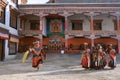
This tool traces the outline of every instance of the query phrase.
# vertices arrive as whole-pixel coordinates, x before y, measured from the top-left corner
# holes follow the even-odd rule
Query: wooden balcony
[[[8,3],[7,0],[0,0],[0,4],[5,7],[7,4]]]
[[[68,31],[68,35],[78,35],[79,36],[90,35],[92,33],[90,31],[86,31],[76,30],[71,30],[73,31]]]
[[[110,36],[114,37],[118,35],[120,35],[120,31],[108,31],[94,30],[93,32],[89,31],[85,31],[77,30],[71,30],[73,31],[68,31],[68,35],[77,36],[88,36],[92,34],[92,33],[96,36],[102,36],[102,37],[106,36]]]
[[[28,36],[37,36],[42,33],[40,30],[19,30],[19,34],[21,35]]]
[[[113,36],[114,37],[120,34],[120,32],[118,31],[101,31],[97,30],[99,31],[94,31],[94,35],[107,36]]]

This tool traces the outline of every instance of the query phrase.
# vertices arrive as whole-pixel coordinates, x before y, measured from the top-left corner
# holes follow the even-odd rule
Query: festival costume
[[[41,48],[35,48],[34,47],[35,51],[32,51],[33,55],[32,62],[32,67],[36,68],[37,66],[38,68],[38,65],[43,63],[42,56],[40,49]],[[37,53],[38,52],[40,53]]]
[[[87,49],[84,51],[83,52],[81,59],[81,63],[82,67],[88,69],[90,66],[90,58],[89,54],[90,50],[88,49]]]
[[[115,68],[116,66],[116,59],[115,50],[113,49],[111,49],[109,55],[108,66],[112,68]]]
[[[93,62],[95,70],[96,69],[103,69],[106,65],[107,64],[106,59],[106,53],[101,50],[103,49],[98,49],[98,52],[97,50],[96,55],[95,53],[93,59],[95,60]]]

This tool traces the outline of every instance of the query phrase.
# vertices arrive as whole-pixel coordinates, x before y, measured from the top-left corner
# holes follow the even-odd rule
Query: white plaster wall
[[[99,19],[103,20],[102,23],[102,30],[109,31],[113,31],[114,29],[114,24],[112,16],[104,15],[99,15],[101,16],[96,16],[95,19]]]
[[[83,24],[83,31],[89,31],[90,29],[90,25],[89,20],[87,16],[79,15],[75,15],[68,17],[68,20],[69,24],[68,22],[69,30],[72,30],[72,25],[71,20],[83,20],[84,21]]]
[[[2,27],[3,27],[8,30],[9,30],[9,33],[16,35],[18,35],[18,33],[17,29],[15,29],[11,27],[10,26],[10,5],[11,5],[15,8],[17,9],[16,5],[10,0],[6,0],[8,1],[8,5],[6,7],[6,11],[5,16],[6,14],[5,19],[5,25],[1,24],[1,22],[0,25],[2,25]],[[8,44],[8,40],[5,40],[5,60],[10,59],[14,59],[16,55],[9,55],[9,49]],[[18,45],[18,44],[17,43],[17,45]]]
[[[8,44],[8,40],[5,40],[5,60],[13,59],[17,56],[15,55],[9,55],[9,49]]]
[[[112,16],[105,15],[102,15],[94,17],[95,20],[103,20],[102,23],[102,30],[111,31],[115,30],[114,29],[114,24]],[[83,20],[83,31],[89,31],[90,29],[90,21],[89,20],[91,19],[86,16],[82,15],[74,15],[69,17],[68,18],[68,22],[69,22],[68,27],[69,25],[69,30],[72,30],[72,23],[69,21],[73,20]]]

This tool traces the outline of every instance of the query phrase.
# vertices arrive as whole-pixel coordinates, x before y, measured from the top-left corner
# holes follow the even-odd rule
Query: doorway
[[[4,40],[0,39],[0,61],[3,61],[5,56],[4,51]]]

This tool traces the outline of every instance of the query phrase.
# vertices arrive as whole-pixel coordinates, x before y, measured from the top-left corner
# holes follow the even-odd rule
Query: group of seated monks
[[[100,69],[104,69],[104,68],[107,64],[110,68],[114,69],[116,66],[116,53],[115,48],[114,50],[112,44],[110,44],[108,48],[105,50],[104,51],[102,47],[99,43],[98,45],[93,47],[90,49],[89,50],[88,43],[84,43],[84,50],[82,54],[81,60],[81,64],[83,68],[88,69],[96,69],[96,70]],[[107,55],[108,53],[108,57]]]

